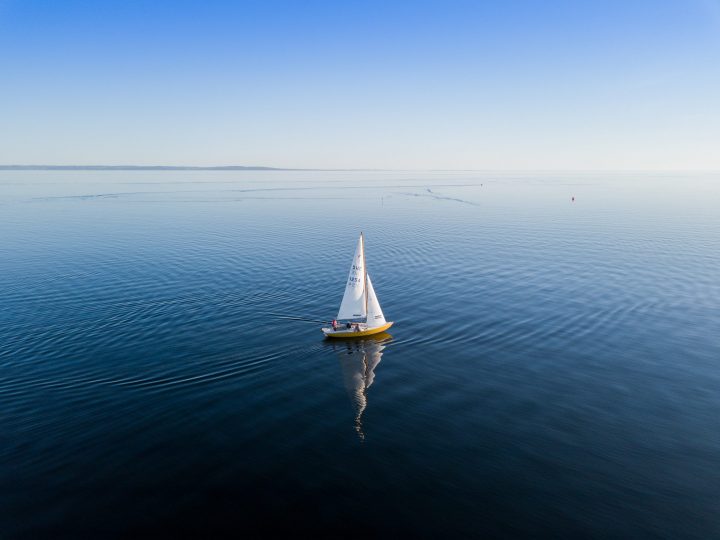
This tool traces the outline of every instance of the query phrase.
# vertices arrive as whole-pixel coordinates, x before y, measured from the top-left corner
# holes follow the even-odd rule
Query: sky
[[[383,1],[297,0],[205,1],[163,0],[0,0],[0,164],[258,165],[297,168],[466,169],[509,170],[720,170],[720,0],[503,0]]]

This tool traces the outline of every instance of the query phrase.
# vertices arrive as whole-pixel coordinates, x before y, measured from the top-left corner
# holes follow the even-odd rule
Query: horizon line
[[[570,173],[585,172],[589,173],[630,172],[679,173],[683,172],[704,173],[719,173],[720,169],[642,169],[638,168],[628,169],[616,168],[594,169],[533,168],[521,168],[517,169],[505,168],[501,169],[493,168],[460,168],[456,169],[440,168],[321,168],[278,167],[253,165],[222,165],[204,166],[182,165],[77,165],[24,164],[0,164],[0,170],[4,171],[41,170],[54,170],[101,171],[105,170],[128,171],[229,171],[281,171],[336,172],[400,172],[404,171],[415,172],[489,172],[493,173],[514,172],[541,172]]]

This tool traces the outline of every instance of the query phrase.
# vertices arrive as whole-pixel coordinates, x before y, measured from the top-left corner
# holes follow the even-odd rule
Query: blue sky
[[[482,1],[206,1],[0,0],[0,163],[57,164],[168,164],[191,165],[241,164],[291,167],[427,169],[585,169],[720,170],[720,0]]]

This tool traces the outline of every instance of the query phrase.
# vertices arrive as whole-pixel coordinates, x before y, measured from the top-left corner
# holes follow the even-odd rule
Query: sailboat
[[[361,232],[356,248],[343,297],[337,317],[337,328],[325,327],[321,329],[325,336],[331,338],[351,338],[362,337],[380,333],[390,328],[394,322],[387,322],[382,311],[366,268],[364,241],[364,237]]]

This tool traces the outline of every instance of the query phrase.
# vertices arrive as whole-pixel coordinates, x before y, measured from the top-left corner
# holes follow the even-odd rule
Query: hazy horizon
[[[41,164],[1,164],[0,171],[32,171],[53,170],[104,171],[122,170],[153,171],[176,171],[261,172],[288,171],[327,172],[469,172],[501,174],[530,174],[534,173],[575,174],[676,174],[720,174],[720,166],[716,169],[542,169],[519,168],[513,169],[491,169],[487,168],[465,169],[417,168],[408,167],[402,168],[357,167],[337,168],[311,167],[277,167],[270,165],[167,165],[149,164],[145,165],[127,164],[108,165],[104,164],[73,164],[63,165]]]
[[[305,167],[278,167],[270,165],[190,165],[156,164],[70,164],[63,165],[53,164],[0,164],[0,171],[37,170],[86,170],[90,171],[107,170],[187,170],[228,172],[237,171],[266,172],[281,171],[306,171],[331,172],[335,171],[360,172],[473,172],[506,174],[504,173],[555,173],[559,174],[584,173],[590,174],[597,173],[689,173],[693,174],[714,173],[720,173],[720,167],[713,169],[629,169],[599,169],[569,169],[557,168],[553,169],[511,168],[500,169],[482,168],[451,169],[445,168],[379,168],[363,167],[341,168]]]
[[[143,5],[113,1],[97,4],[71,0],[61,3],[0,0],[0,68],[4,75],[0,91],[0,163],[70,165],[87,164],[202,167],[235,164],[290,169],[641,171],[719,171],[720,167],[720,0],[686,0],[587,3],[513,1],[495,5],[466,1],[341,4],[330,2],[155,2]]]

